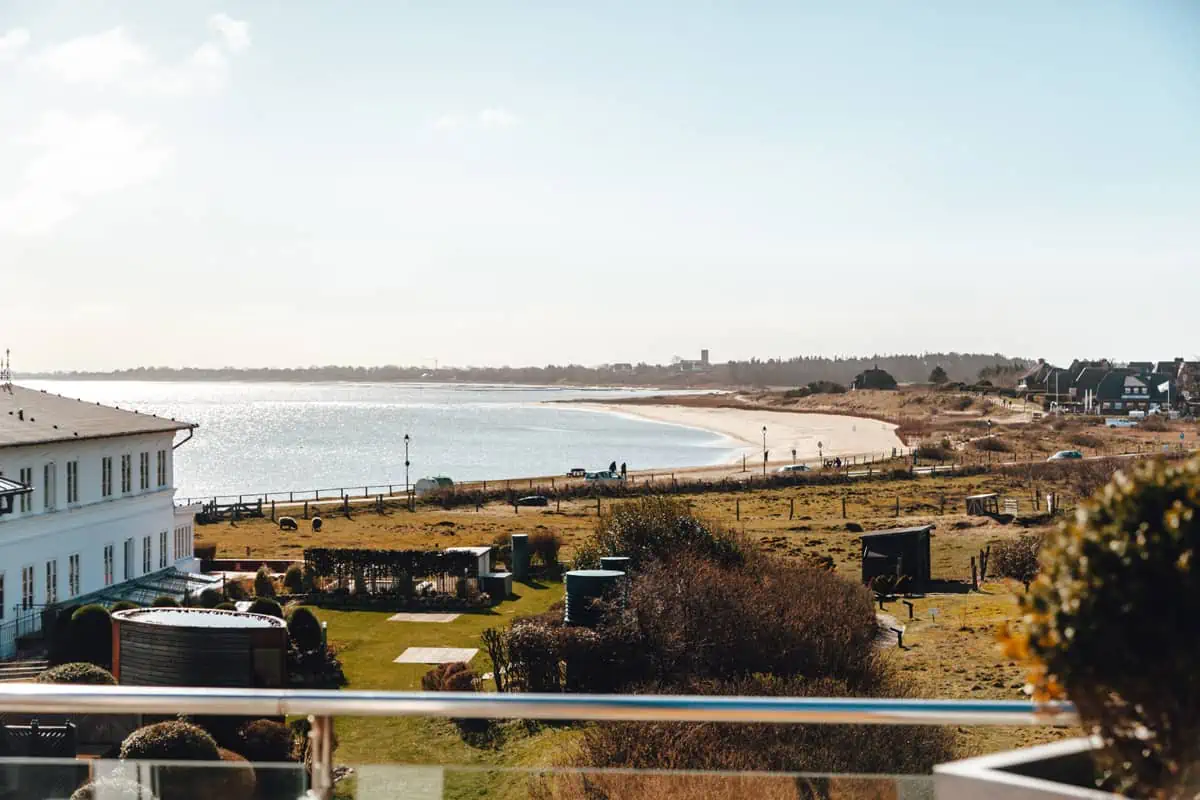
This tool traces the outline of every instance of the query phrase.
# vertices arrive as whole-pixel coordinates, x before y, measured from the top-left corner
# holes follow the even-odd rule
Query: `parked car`
[[[567,474],[568,477],[576,478],[583,477],[587,474],[586,469],[579,467],[581,468],[572,468]]]
[[[1049,461],[1074,460],[1083,458],[1083,454],[1076,450],[1064,450],[1056,453],[1047,459]]]
[[[549,500],[545,495],[532,495],[519,498],[516,502],[516,505],[521,506],[536,506],[541,507],[548,506]]]
[[[788,465],[781,467],[776,471],[779,473],[787,473],[806,472],[810,471],[810,466],[803,464],[797,464],[793,465]]]
[[[586,473],[585,480],[590,482],[607,483],[620,483],[622,479],[619,473],[617,473],[606,470],[592,473]]]
[[[452,489],[455,483],[449,478],[444,476],[423,477],[414,484],[414,492],[419,496],[432,491],[436,491],[440,489]]]

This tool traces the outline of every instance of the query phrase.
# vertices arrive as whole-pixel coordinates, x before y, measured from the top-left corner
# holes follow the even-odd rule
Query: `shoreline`
[[[785,462],[794,450],[796,461],[810,461],[824,456],[833,457],[874,453],[885,454],[905,446],[896,433],[896,424],[869,418],[836,414],[806,413],[725,407],[702,407],[666,404],[575,402],[577,408],[632,417],[648,421],[700,430],[723,437],[733,443],[733,457],[724,464],[740,462],[743,457],[760,458],[763,451],[762,430],[766,426],[766,447],[770,461]]]

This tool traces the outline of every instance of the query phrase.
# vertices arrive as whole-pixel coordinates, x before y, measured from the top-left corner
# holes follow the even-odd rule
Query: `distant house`
[[[1040,387],[1044,387],[1046,376],[1053,367],[1042,359],[1039,359],[1038,363],[1030,367],[1019,379],[1016,388],[1020,391],[1032,391]]]
[[[1096,390],[1096,407],[1104,414],[1127,414],[1131,411],[1147,411],[1152,401],[1151,389],[1148,376],[1139,376],[1124,370],[1114,370],[1106,375],[1099,383]]]
[[[852,382],[852,388],[856,390],[868,389],[883,390],[894,390],[898,387],[895,379],[887,372],[876,366],[857,375]]]
[[[1181,366],[1185,360],[1181,358],[1177,358],[1171,361],[1161,361],[1156,364],[1153,371],[1162,374],[1168,374],[1173,378],[1178,378]]]
[[[1088,366],[1075,375],[1071,388],[1071,397],[1075,401],[1083,404],[1084,411],[1090,411],[1096,408],[1097,390],[1101,381],[1112,371],[1108,367]]]
[[[633,372],[633,365],[629,363],[625,363],[615,363],[610,366],[613,373],[629,374]]]
[[[1135,361],[1127,363],[1126,368],[1132,372],[1137,373],[1150,373],[1156,370],[1154,362],[1144,361]]]

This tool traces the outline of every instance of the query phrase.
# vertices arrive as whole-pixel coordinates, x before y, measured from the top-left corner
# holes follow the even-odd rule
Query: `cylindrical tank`
[[[511,539],[512,561],[511,570],[514,580],[522,581],[527,579],[530,559],[529,555],[528,534],[512,534]]]
[[[288,635],[284,621],[270,616],[222,610],[193,608],[138,608],[112,614],[114,675],[122,685],[280,688],[285,685]]]
[[[630,567],[631,558],[623,556],[606,556],[600,558],[601,569],[628,572]]]
[[[598,620],[598,614],[594,608],[592,601],[603,597],[615,587],[618,581],[624,577],[625,573],[618,571],[601,569],[599,570],[576,570],[568,571],[565,576],[566,588],[564,620],[567,624],[589,626],[594,625]]]

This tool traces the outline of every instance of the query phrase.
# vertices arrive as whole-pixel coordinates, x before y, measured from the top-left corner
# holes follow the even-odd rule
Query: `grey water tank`
[[[608,556],[600,558],[601,569],[628,572],[630,569],[630,558],[623,556]]]
[[[574,570],[566,572],[565,620],[566,624],[575,625],[591,626],[599,622],[599,613],[594,609],[592,601],[603,597],[615,588],[626,573],[620,571],[601,569],[599,570]]]
[[[529,555],[528,534],[512,534],[511,539],[511,572],[514,580],[522,581],[527,579],[530,559]]]

